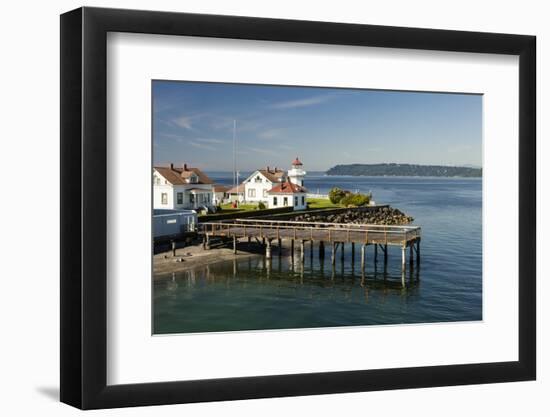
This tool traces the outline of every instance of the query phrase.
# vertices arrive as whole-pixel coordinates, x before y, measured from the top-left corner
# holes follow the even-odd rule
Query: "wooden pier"
[[[306,249],[306,242],[310,242],[310,250],[313,255],[314,242],[318,242],[319,252],[319,257],[324,258],[326,245],[330,245],[332,265],[335,264],[338,249],[343,261],[345,244],[350,244],[352,249],[351,254],[353,263],[355,255],[355,245],[359,244],[361,248],[361,266],[363,270],[366,263],[366,248],[370,245],[374,245],[374,261],[377,261],[379,248],[384,256],[384,262],[388,261],[388,246],[396,246],[401,248],[401,267],[405,271],[407,247],[409,250],[409,261],[412,266],[415,258],[417,265],[420,261],[420,252],[421,230],[420,226],[404,226],[361,224],[351,224],[263,220],[255,219],[236,219],[225,222],[218,222],[202,223],[202,232],[204,236],[204,244],[207,248],[211,237],[233,238],[233,248],[236,254],[238,240],[243,238],[250,242],[252,238],[261,241],[265,246],[266,259],[272,258],[272,245],[275,240],[281,249],[283,240],[290,241],[292,257],[294,255],[295,247],[299,247],[299,255],[303,260]]]

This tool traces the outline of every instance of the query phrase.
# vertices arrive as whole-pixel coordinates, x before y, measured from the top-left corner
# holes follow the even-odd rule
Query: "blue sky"
[[[307,170],[323,171],[337,164],[354,163],[382,163],[387,162],[450,165],[481,165],[482,154],[482,95],[400,92],[372,90],[269,86],[217,83],[153,81],[153,157],[155,165],[172,163],[179,165],[185,162],[208,171],[231,171],[233,166],[233,119],[237,125],[237,164],[240,171],[248,171],[267,166],[287,168],[294,157],[299,156]]]

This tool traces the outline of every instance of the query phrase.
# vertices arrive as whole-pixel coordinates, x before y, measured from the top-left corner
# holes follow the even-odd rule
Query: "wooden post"
[[[271,240],[269,239],[267,240],[266,251],[266,259],[271,259]]]
[[[409,253],[410,251],[409,256],[409,262],[412,267],[413,263],[413,242],[411,242],[409,246]]]
[[[344,255],[345,255],[344,253],[345,245],[343,241],[341,244],[341,260],[343,263],[344,259]]]
[[[304,261],[305,255],[305,241],[303,240],[301,240],[300,245],[300,257],[302,262]]]
[[[388,247],[386,243],[384,246],[384,263],[387,264],[388,256],[388,251],[387,253]]]
[[[262,245],[265,246],[266,244],[266,240],[264,236],[262,239]]]
[[[172,256],[175,257],[176,255],[176,242],[173,240],[171,240],[171,244]]]
[[[236,236],[233,236],[233,248],[234,254],[237,254],[237,240]]]
[[[361,246],[361,270],[364,271],[366,258],[366,253],[365,248],[366,250],[366,246],[367,245],[363,244]]]
[[[335,257],[336,247],[336,243],[334,242],[332,242],[332,246],[331,261],[332,265],[335,265]]]
[[[248,236],[247,241],[247,248],[250,249],[251,243],[251,238],[252,237]]]
[[[321,241],[319,243],[319,257],[320,259],[324,259],[325,257],[325,250],[324,243],[325,242]]]
[[[314,245],[314,241],[312,240],[310,240],[310,258],[312,261],[313,257]]]
[[[378,244],[374,244],[374,262],[376,265],[378,253]]]
[[[294,255],[294,246],[295,242],[294,239],[291,239],[291,256],[293,259]]]
[[[418,268],[420,261],[420,238],[417,239],[416,248],[417,266]]]
[[[405,266],[406,258],[405,251],[406,247],[404,246],[402,246],[402,266],[401,264],[402,268],[402,272],[403,271],[405,270]]]
[[[355,244],[353,241],[351,244],[351,259],[352,265],[354,264],[355,254]]]

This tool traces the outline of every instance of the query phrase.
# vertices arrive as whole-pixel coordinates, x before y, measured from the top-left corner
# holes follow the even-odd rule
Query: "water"
[[[356,245],[355,265],[351,263],[351,245],[346,245],[345,262],[341,263],[339,257],[333,270],[328,249],[326,259],[321,263],[316,249],[311,259],[307,243],[305,264],[284,254],[279,257],[275,248],[270,263],[262,256],[213,264],[165,277],[156,277],[154,284],[154,333],[173,333],[322,327],[360,325],[470,321],[482,319],[482,179],[395,177],[356,177],[312,175],[308,173],[306,185],[311,192],[327,193],[332,186],[372,193],[377,203],[388,203],[414,217],[414,224],[422,226],[421,260],[419,268],[410,269],[408,264],[403,288],[399,248],[389,248],[389,258],[386,271],[380,250],[377,265],[373,263],[373,246],[368,246],[365,276],[360,273],[359,245]],[[231,184],[231,174],[214,173],[211,177],[218,183]]]

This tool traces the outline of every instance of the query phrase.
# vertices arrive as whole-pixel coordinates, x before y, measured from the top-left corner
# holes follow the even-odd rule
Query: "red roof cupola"
[[[303,165],[301,161],[300,161],[297,156],[294,161],[292,163],[293,166],[301,166]]]

